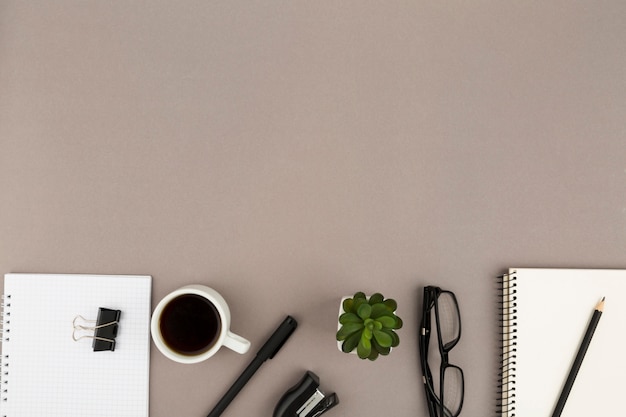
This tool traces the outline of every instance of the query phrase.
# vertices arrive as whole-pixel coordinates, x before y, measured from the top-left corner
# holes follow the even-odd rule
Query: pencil
[[[552,417],[559,417],[564,407],[579,370],[594,333],[603,311],[605,298],[603,298],[596,306],[577,354],[573,363],[566,381],[556,405]]]

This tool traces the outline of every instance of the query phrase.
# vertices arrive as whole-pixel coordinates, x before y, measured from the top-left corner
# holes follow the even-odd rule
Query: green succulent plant
[[[359,358],[364,359],[375,360],[381,355],[388,355],[393,347],[398,346],[400,341],[395,330],[401,328],[403,323],[400,317],[395,314],[397,307],[396,301],[392,299],[385,299],[382,294],[376,293],[368,298],[363,292],[356,292],[353,297],[344,300],[342,306],[344,311],[339,317],[339,322],[341,326],[337,332],[336,340],[342,342],[342,351],[347,353],[355,350]]]

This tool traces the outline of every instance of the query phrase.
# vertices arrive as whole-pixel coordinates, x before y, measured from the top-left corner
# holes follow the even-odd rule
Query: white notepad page
[[[514,374],[515,398],[515,411],[510,414],[520,417],[547,417],[551,416],[596,305],[602,297],[606,297],[604,310],[563,411],[562,417],[577,417],[623,415],[624,406],[623,395],[626,363],[626,270],[548,269],[528,269],[519,268],[509,271],[515,275],[517,303],[516,361]]]
[[[0,417],[16,417],[44,416],[49,417],[96,417],[100,416],[135,417],[147,417],[149,413],[149,326],[151,310],[151,276],[132,276],[21,274],[6,274],[4,285],[5,304],[4,309],[2,355],[2,400],[0,404]],[[100,306],[121,311],[115,351],[93,352],[91,338],[73,341],[73,319],[78,315],[95,320]]]

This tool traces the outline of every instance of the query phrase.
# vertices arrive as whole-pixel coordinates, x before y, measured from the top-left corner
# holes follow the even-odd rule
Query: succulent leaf
[[[392,330],[388,329],[384,329],[380,331],[387,333],[392,339],[391,347],[396,347],[399,345],[400,339],[399,341],[399,336]]]
[[[364,320],[369,319],[371,314],[372,308],[369,304],[364,302],[365,303],[360,304],[357,310],[357,313],[360,318]]]
[[[379,293],[374,293],[369,299],[368,303],[373,306],[374,305],[380,303],[382,303],[384,299],[383,295]]]
[[[342,345],[342,351],[346,353],[352,352],[357,346],[361,338],[361,333],[359,332],[355,332],[346,338]]]
[[[361,299],[366,300],[366,295],[362,292],[358,292],[354,294],[353,299]]]
[[[362,337],[366,338],[369,340],[371,340],[373,336],[373,332],[372,329],[371,329],[366,326],[363,330],[362,333]]]
[[[379,330],[373,330],[373,335],[377,343],[382,347],[390,347],[393,341],[392,337],[387,333],[383,331]]]
[[[376,320],[381,323],[383,327],[388,329],[392,329],[395,327],[396,323],[396,318],[389,316],[384,315],[376,319]]]
[[[365,359],[366,358],[370,355],[371,351],[371,344],[370,340],[362,336],[357,346],[357,354],[361,359]]]
[[[381,355],[387,355],[390,353],[391,349],[391,347],[384,347],[380,346],[376,340],[376,338],[372,339],[372,349],[374,349],[378,351]]]
[[[367,358],[368,360],[373,361],[377,359],[379,355],[379,351],[375,349],[372,347],[370,354]]]
[[[388,310],[393,312],[394,311],[397,309],[397,302],[393,299],[388,299],[383,302],[385,306],[386,306]]]
[[[344,311],[346,312],[350,312],[355,313],[357,312],[354,310],[354,300],[351,298],[346,298],[343,302],[342,306]]]
[[[336,336],[337,340],[341,341],[344,340],[353,333],[361,331],[364,327],[362,323],[348,323],[344,325],[338,330],[338,331]]]
[[[392,314],[383,303],[379,303],[372,305],[372,309],[370,317],[374,318],[375,319],[383,315],[388,315]]]
[[[364,299],[359,298],[355,298],[353,302],[352,312],[358,314],[358,310],[361,305],[366,304],[367,304],[367,301]]]
[[[362,319],[357,316],[356,314],[352,313],[343,313],[339,318],[339,323],[343,324],[352,323],[361,323]]]

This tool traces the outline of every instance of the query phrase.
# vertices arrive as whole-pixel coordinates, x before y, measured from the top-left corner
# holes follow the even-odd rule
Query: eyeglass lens
[[[450,349],[458,340],[460,336],[460,326],[458,306],[452,294],[447,292],[442,292],[438,298],[438,312],[440,328],[439,329],[442,342],[445,350]]]
[[[463,396],[463,380],[461,370],[454,366],[449,366],[444,369],[444,385],[443,389],[444,391],[443,404],[446,410],[445,413],[449,413],[449,415],[457,415],[461,407]]]

